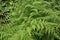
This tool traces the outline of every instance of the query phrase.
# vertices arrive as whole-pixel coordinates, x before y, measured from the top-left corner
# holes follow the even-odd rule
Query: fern
[[[1,0],[0,3],[0,40],[60,40],[60,33],[59,35],[60,31],[59,32],[60,29],[60,2],[59,4],[60,0]]]

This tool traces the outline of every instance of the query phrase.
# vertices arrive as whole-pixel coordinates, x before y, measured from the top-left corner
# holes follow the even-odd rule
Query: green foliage
[[[60,28],[60,0],[0,0],[0,40],[60,40],[60,30],[59,32]]]

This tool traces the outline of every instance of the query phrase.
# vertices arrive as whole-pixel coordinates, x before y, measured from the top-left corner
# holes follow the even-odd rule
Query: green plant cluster
[[[1,18],[0,23],[0,40],[60,40],[60,0],[1,0],[0,3],[0,20]]]

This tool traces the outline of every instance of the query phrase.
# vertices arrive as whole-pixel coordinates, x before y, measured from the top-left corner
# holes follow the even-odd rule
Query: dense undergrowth
[[[60,40],[60,0],[1,0],[0,3],[0,40]]]

